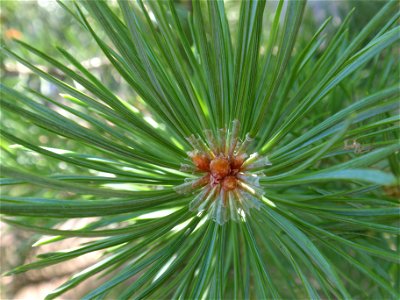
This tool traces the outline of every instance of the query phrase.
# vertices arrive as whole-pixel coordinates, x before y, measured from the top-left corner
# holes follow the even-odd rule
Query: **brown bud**
[[[210,166],[210,170],[212,175],[217,179],[222,179],[230,173],[230,166],[229,162],[226,158],[220,157],[218,157],[211,161]]]
[[[226,176],[222,182],[222,185],[223,189],[227,191],[234,190],[237,186],[237,178],[234,176]]]
[[[231,160],[231,166],[232,170],[239,170],[241,167],[245,159],[245,157],[241,155],[239,156],[234,156]]]
[[[194,154],[196,155],[192,156],[192,160],[197,169],[203,171],[209,171],[210,167],[210,161],[208,157],[206,155],[202,154]]]

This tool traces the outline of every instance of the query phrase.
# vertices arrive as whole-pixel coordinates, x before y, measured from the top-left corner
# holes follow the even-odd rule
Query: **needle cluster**
[[[204,142],[200,137],[191,136],[187,139],[194,149],[188,153],[193,165],[182,164],[182,171],[190,171],[200,175],[195,179],[187,179],[186,182],[176,187],[176,191],[182,194],[197,193],[190,203],[190,210],[201,212],[207,210],[209,218],[211,218],[221,225],[230,219],[237,221],[240,217],[250,213],[250,208],[255,208],[259,209],[264,192],[260,187],[259,180],[263,173],[256,171],[271,164],[269,160],[266,156],[261,156],[257,153],[247,154],[252,138],[247,134],[244,141],[240,141],[238,136],[240,124],[238,120],[233,120],[231,129],[222,128],[218,132],[217,137],[213,136],[212,132],[208,130],[204,132],[206,139]]]

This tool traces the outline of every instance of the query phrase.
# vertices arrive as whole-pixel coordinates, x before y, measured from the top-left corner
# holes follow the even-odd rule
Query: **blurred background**
[[[144,115],[148,115],[145,104],[141,102],[107,61],[94,41],[55,0],[22,1],[24,0],[9,1],[1,0],[0,20],[1,24],[1,43],[24,56],[44,70],[56,76],[61,80],[68,80],[60,72],[22,50],[12,39],[20,39],[41,50],[51,57],[65,61],[57,49],[60,45],[69,52],[107,86],[123,99],[134,101],[136,106]],[[43,299],[46,293],[58,286],[74,273],[96,262],[98,253],[78,258],[63,264],[10,277],[2,277],[0,283],[0,299]],[[334,16],[328,32],[333,32],[352,8],[356,8],[351,24],[349,36],[359,32],[386,1],[344,1],[310,1],[300,33],[298,46],[304,45],[311,37],[322,22],[329,16]],[[1,237],[0,250],[1,273],[16,266],[33,261],[37,254],[70,248],[86,241],[82,239],[68,239],[38,247],[32,247],[44,241],[42,236],[7,226],[0,222]],[[27,88],[39,91],[50,98],[59,101],[64,101],[56,87],[35,75],[27,68],[0,54],[1,81],[4,85],[21,90]],[[48,160],[28,150],[1,141],[1,160],[9,165],[22,165],[30,171],[51,174],[73,174],[76,170],[71,166],[52,160]],[[10,131],[17,132],[20,138],[52,148],[76,150],[85,154],[85,150],[82,145],[49,133],[18,118],[0,110],[1,126]],[[2,193],[13,196],[36,195],[51,197],[57,192],[59,197],[61,192],[47,191],[26,184],[13,187],[2,186]],[[92,287],[99,283],[89,279],[86,283],[67,293],[58,299],[77,299]],[[240,1],[225,1],[228,18],[232,24],[231,31],[235,31]],[[183,19],[191,9],[191,1],[175,1]],[[268,1],[266,13],[266,24],[271,22],[276,2]],[[85,220],[70,220],[62,225],[64,229],[82,226]],[[268,26],[265,26],[265,36],[268,36]],[[62,198],[68,198],[68,193],[63,193]],[[71,82],[78,89],[82,88],[75,83]],[[48,219],[48,225],[56,221]],[[99,37],[105,36],[98,30]],[[47,101],[44,105],[50,105]]]

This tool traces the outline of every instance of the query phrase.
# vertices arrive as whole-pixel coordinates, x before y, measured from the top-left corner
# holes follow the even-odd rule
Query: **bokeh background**
[[[28,58],[42,69],[53,74],[61,80],[66,80],[57,70],[48,66],[42,61],[20,49],[13,39],[20,39],[63,62],[62,54],[57,50],[57,46],[61,46],[72,54],[88,68],[97,77],[123,99],[135,102],[135,106],[151,121],[151,117],[145,105],[123,81],[116,71],[111,67],[95,43],[90,37],[55,0],[42,0],[30,1],[18,0],[10,1],[0,0],[1,43]],[[10,277],[2,277],[0,283],[0,299],[43,299],[47,292],[55,288],[77,271],[94,263],[101,253],[92,253],[62,264]],[[333,16],[333,20],[327,34],[332,33],[352,8],[356,8],[351,24],[350,37],[364,26],[386,1],[343,1],[310,1],[300,33],[298,44],[300,46],[308,41],[322,22],[329,16]],[[84,242],[84,239],[67,239],[49,243],[49,237],[45,237],[5,225],[0,223],[1,236],[0,245],[1,273],[18,265],[33,261],[38,254],[69,248]],[[1,84],[23,90],[27,88],[39,91],[57,101],[64,101],[56,87],[33,74],[27,68],[0,54]],[[1,141],[0,158],[9,165],[21,165],[32,172],[51,174],[72,174],[77,170],[61,162],[47,160],[30,151]],[[47,134],[44,130],[31,125],[21,118],[12,117],[0,110],[1,126],[10,131],[17,132],[20,138],[55,149],[75,149],[82,153],[86,150],[82,145],[66,139]],[[55,191],[44,191],[30,185],[26,184],[15,187],[2,186],[2,193],[14,196],[45,194],[50,198]],[[98,284],[95,279],[91,279],[58,299],[78,299],[83,294]],[[235,23],[238,18],[240,1],[225,1],[228,17],[232,25],[231,30],[235,31]],[[183,18],[191,9],[190,1],[175,1]],[[70,220],[58,228],[67,229],[83,226],[87,220]],[[267,23],[271,21],[276,3],[269,0],[265,17]],[[265,26],[265,36],[268,36],[268,26]],[[77,89],[81,88],[77,83],[71,82]],[[40,243],[48,243],[40,247],[34,247]],[[68,193],[64,192],[63,198],[68,198]],[[56,221],[48,219],[49,225]],[[324,45],[320,45],[322,53]],[[99,36],[105,36],[99,31]],[[67,5],[72,3],[66,1]]]

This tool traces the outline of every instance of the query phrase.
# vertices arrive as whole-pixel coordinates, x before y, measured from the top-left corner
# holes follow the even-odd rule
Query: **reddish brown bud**
[[[222,157],[218,157],[211,161],[210,166],[210,171],[214,178],[218,179],[222,179],[230,173],[230,165],[228,160]]]
[[[222,186],[224,190],[229,191],[234,190],[237,186],[237,178],[234,176],[226,176],[222,182]]]
[[[234,170],[239,170],[241,167],[243,163],[245,158],[242,156],[234,156],[231,160],[231,169]]]
[[[209,171],[210,167],[210,161],[208,157],[206,155],[202,154],[197,154],[192,157],[192,160],[197,169],[203,171]]]
[[[256,199],[261,199],[264,192],[259,183],[259,176],[261,176],[257,171],[252,175],[252,171],[271,164],[267,158],[254,153],[249,157],[246,152],[252,140],[248,133],[244,141],[239,140],[239,121],[234,120],[231,129],[225,128],[220,129],[216,132],[211,130],[205,130],[204,134],[207,140],[203,141],[200,136],[192,135],[186,139],[192,145],[193,150],[187,153],[192,161],[193,165],[182,165],[181,170],[185,172],[192,172],[196,170],[197,179],[187,179],[183,184],[179,185],[174,188],[179,194],[188,194],[197,190],[198,194],[194,196],[189,205],[190,211],[196,211],[200,212],[207,210],[208,218],[215,220],[218,224],[222,225],[230,218],[235,221],[240,221],[244,214],[249,214],[251,208],[260,209],[261,202]],[[217,133],[216,137],[212,134]]]

